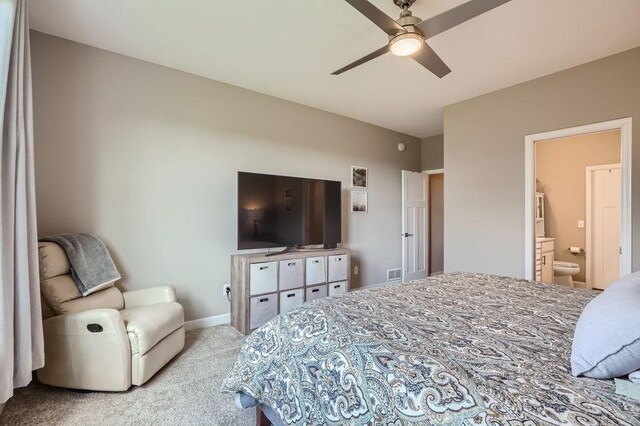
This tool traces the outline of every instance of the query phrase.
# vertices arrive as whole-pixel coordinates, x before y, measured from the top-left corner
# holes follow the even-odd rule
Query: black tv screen
[[[341,182],[243,172],[238,172],[238,249],[251,249],[277,247],[287,247],[325,244],[331,246],[341,242]]]

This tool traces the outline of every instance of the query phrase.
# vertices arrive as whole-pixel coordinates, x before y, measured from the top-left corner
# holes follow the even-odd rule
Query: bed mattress
[[[616,394],[614,381],[572,377],[570,373],[570,354],[573,331],[582,309],[598,293],[492,275],[453,273],[409,283],[362,290],[305,304],[271,321],[248,336],[236,363],[223,385],[223,391],[244,393],[268,407],[287,425],[391,424],[516,425],[551,424],[574,425],[640,425],[640,403]]]

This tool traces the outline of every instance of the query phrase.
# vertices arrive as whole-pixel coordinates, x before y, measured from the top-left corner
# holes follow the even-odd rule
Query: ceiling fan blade
[[[440,78],[444,77],[446,75],[451,72],[451,70],[429,45],[425,42],[421,49],[417,53],[411,56],[413,59],[422,65],[434,74]]]
[[[368,1],[366,0],[344,0],[356,9],[389,35],[393,35],[404,31],[403,27],[396,22],[390,17]]]
[[[383,47],[348,65],[332,73],[332,75],[338,75],[342,73],[358,66],[369,61],[378,57],[388,52],[390,47],[387,45]]]
[[[466,3],[460,5],[441,14],[423,21],[417,26],[423,34],[426,39],[430,38],[447,30],[474,18],[511,0],[471,0]]]

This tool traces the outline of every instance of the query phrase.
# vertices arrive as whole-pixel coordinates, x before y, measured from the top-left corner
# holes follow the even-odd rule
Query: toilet
[[[557,284],[570,287],[573,287],[573,276],[580,272],[580,268],[578,264],[570,262],[555,261],[553,262],[554,276],[554,283]]]

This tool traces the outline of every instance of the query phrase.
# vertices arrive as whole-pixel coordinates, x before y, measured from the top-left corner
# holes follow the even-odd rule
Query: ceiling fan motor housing
[[[411,5],[417,0],[394,0],[394,3],[399,7],[403,9],[407,9],[411,7]]]
[[[404,31],[402,32],[398,32],[397,34],[388,36],[390,41],[399,36],[405,34],[410,33],[414,33],[422,36],[421,31],[415,26],[421,22],[420,18],[413,16],[409,13],[410,14],[402,14],[401,16],[396,22],[403,27]]]

